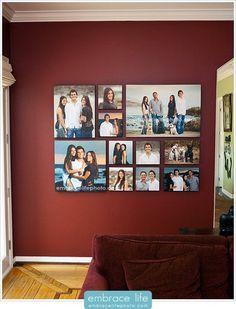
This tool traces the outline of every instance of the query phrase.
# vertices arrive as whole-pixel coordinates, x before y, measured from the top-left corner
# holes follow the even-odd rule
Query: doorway
[[[231,94],[233,97],[234,85],[234,63],[233,59],[232,59],[217,70],[216,100],[216,116],[215,139],[215,207],[213,227],[219,227],[219,221],[222,214],[228,213],[229,209],[234,203],[234,172],[233,166],[234,164],[233,159],[234,131],[233,125],[234,121],[234,110],[233,108],[232,125],[232,130],[230,131],[224,129],[224,96]],[[229,166],[227,160],[230,156],[230,174],[228,170]]]

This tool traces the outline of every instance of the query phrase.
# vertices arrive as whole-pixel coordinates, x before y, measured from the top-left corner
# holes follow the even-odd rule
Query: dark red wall
[[[142,233],[146,234],[167,233],[177,233],[180,227],[211,227],[213,222],[214,202],[214,157],[216,69],[233,57],[233,22],[88,22],[74,23],[11,23],[11,60],[16,80],[11,92],[12,168],[14,229],[14,255],[57,256],[91,256],[91,241],[95,233]],[[168,193],[163,191],[155,193],[136,192],[130,193],[59,193],[54,190],[53,86],[63,84],[107,84],[192,84],[202,84],[201,161],[200,166],[201,188],[199,193]],[[165,165],[161,161],[161,174]]]
[[[3,16],[2,18],[2,53],[4,56],[9,58],[10,56],[10,22],[6,19]]]

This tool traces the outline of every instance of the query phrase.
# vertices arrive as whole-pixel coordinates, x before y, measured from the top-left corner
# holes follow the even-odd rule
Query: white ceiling
[[[3,16],[12,22],[32,22],[36,21],[40,22],[47,21],[97,21],[120,20],[234,20],[234,1],[228,2],[176,2],[139,2],[135,1],[125,2],[120,1],[112,2],[108,1],[100,2],[60,2],[3,2]]]

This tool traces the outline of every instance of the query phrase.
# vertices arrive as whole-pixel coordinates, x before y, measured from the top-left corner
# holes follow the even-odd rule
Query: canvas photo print
[[[160,190],[159,175],[159,168],[153,167],[140,167],[136,168],[136,173],[135,190],[138,191],[158,191]]]
[[[177,191],[188,192],[195,192],[199,191],[199,185],[200,181],[199,174],[199,168],[193,167],[180,167],[177,166],[173,167],[164,168],[164,191],[173,192]]]
[[[98,88],[98,109],[107,110],[117,110],[122,109],[122,85],[99,85]]]
[[[99,136],[102,137],[122,137],[123,135],[123,118],[122,113],[113,113],[115,112],[110,113],[106,112],[107,113],[99,113],[98,116],[98,126]]]
[[[147,140],[143,141],[136,141],[136,164],[145,164],[143,165],[150,164],[160,164],[160,143],[159,141],[149,140],[150,141]]]
[[[175,140],[165,140],[164,144],[165,160],[165,164],[199,164],[200,160],[200,140],[196,139],[192,140],[179,139]]]
[[[116,141],[118,140],[111,140],[113,141],[109,141],[109,164],[120,165],[125,165],[132,164],[133,162],[133,141],[122,140]]]
[[[109,167],[109,191],[114,191],[118,192],[123,191],[133,191],[133,168],[129,167]]]
[[[95,86],[93,85],[64,85],[60,86],[54,86],[54,138],[66,138],[70,139],[77,138],[95,138]]]
[[[126,137],[153,137],[155,136],[166,137],[180,136],[183,137],[200,137],[201,101],[201,85],[126,85]]]
[[[106,142],[104,141],[65,140],[55,140],[55,187],[56,191],[80,192],[82,191],[86,192],[95,191],[106,191]]]

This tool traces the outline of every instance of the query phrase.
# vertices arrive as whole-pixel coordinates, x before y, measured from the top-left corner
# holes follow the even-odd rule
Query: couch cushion
[[[197,299],[201,298],[200,287],[200,261],[198,255],[195,253],[187,253],[189,254],[181,255],[176,257],[156,260],[137,260],[123,261],[122,265],[124,269],[126,281],[129,290],[151,290],[153,299]]]
[[[227,298],[227,282],[228,274],[227,251],[224,245],[209,245],[193,242],[194,237],[191,237],[191,242],[187,242],[187,238],[183,235],[183,241],[161,241],[161,237],[157,240],[146,241],[135,239],[120,239],[115,236],[104,235],[102,236],[96,236],[94,240],[94,255],[96,263],[96,267],[99,272],[107,278],[109,284],[109,288],[113,290],[126,290],[127,286],[122,266],[122,261],[127,260],[158,259],[167,258],[180,255],[195,250],[199,255],[200,259],[201,291],[203,298]]]

